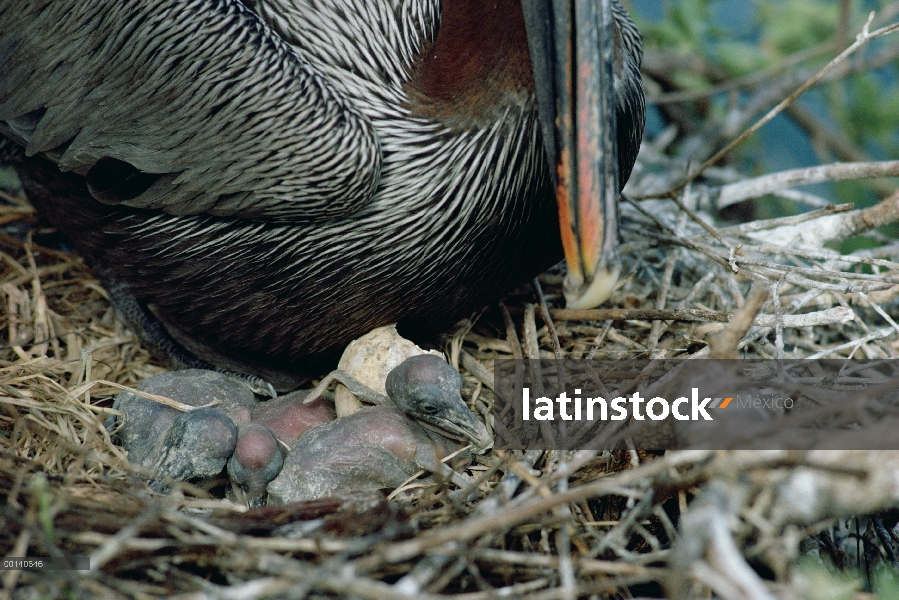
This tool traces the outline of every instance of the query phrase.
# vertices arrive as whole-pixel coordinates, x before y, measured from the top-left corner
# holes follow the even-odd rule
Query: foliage
[[[725,129],[735,110],[753,106],[756,118],[781,98],[756,106],[753,102],[788,76],[798,81],[786,93],[798,86],[801,74],[808,77],[852,41],[872,9],[879,14],[895,11],[895,3],[884,0],[854,0],[847,3],[849,17],[844,24],[841,15],[843,8],[840,0],[757,0],[746,5],[744,0],[667,0],[660,5],[656,0],[631,0],[628,5],[643,33],[650,68],[653,54],[680,57],[683,67],[658,73],[648,72],[651,111],[660,93],[693,92],[695,100],[655,106],[662,123],[676,122],[684,140],[691,134]],[[815,117],[814,127],[801,123],[802,136],[791,135],[791,128],[776,124],[792,118],[789,114],[779,117],[762,132],[763,146],[743,147],[731,157],[747,173],[758,172],[760,164],[767,171],[849,160],[886,160],[899,155],[899,42],[893,36],[876,42],[849,62],[855,71],[828,83],[821,83],[797,101],[797,108]],[[880,181],[881,188],[856,183],[828,188],[843,201],[867,206],[882,197],[887,183]],[[788,156],[798,164],[780,165],[765,160],[766,156]],[[795,59],[798,53],[807,54],[806,59],[782,68],[784,61]],[[859,68],[860,61],[872,61],[873,68]],[[847,155],[847,147],[856,151],[854,156]]]

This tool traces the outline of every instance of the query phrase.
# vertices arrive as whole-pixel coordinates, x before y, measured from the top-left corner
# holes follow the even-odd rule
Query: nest
[[[826,533],[833,547],[831,562],[852,562],[833,537],[833,517],[884,510],[896,505],[895,466],[881,453],[770,452],[670,452],[661,457],[634,452],[498,453],[469,470],[479,482],[478,501],[452,501],[443,485],[420,479],[393,493],[391,502],[371,497],[337,499],[252,511],[185,482],[164,497],[150,493],[139,468],[129,464],[102,426],[115,394],[162,370],[116,318],[103,291],[77,256],[40,245],[36,217],[19,197],[2,208],[2,219],[27,224],[27,236],[2,235],[5,345],[0,356],[0,476],[4,493],[4,554],[12,556],[90,555],[91,572],[5,572],[4,581],[12,597],[72,595],[79,597],[327,597],[396,598],[409,589],[421,596],[546,598],[645,593],[651,595],[703,584],[718,592],[737,589],[769,593],[745,558],[766,564],[775,582],[801,590],[812,575],[798,567],[799,541]],[[625,202],[623,233],[628,269],[608,308],[578,312],[561,308],[561,274],[553,271],[477,318],[465,322],[445,342],[447,354],[466,376],[469,403],[486,416],[492,402],[492,359],[519,357],[677,357],[711,355],[717,342],[752,357],[856,356],[891,359],[899,349],[899,330],[890,317],[899,296],[896,242],[850,255],[757,239],[782,239],[797,226],[805,238],[849,231],[899,215],[899,194],[860,212],[837,206],[785,218],[714,229],[701,199],[715,196],[706,185],[674,200]],[[801,476],[816,480],[814,514],[796,515],[805,498],[790,485]],[[888,565],[889,536],[877,550]],[[649,170],[653,156],[646,155],[640,167]]]
[[[3,597],[148,598],[456,598],[470,600],[503,597],[534,599],[668,597],[775,598],[819,597],[820,590],[855,592],[838,572],[860,566],[861,578],[892,591],[899,498],[897,452],[741,451],[495,452],[467,470],[478,483],[475,501],[452,499],[445,484],[421,477],[384,496],[347,497],[252,510],[211,493],[212,487],[178,482],[166,496],[150,492],[144,471],[130,464],[103,427],[115,394],[162,370],[116,318],[105,293],[77,256],[46,244],[39,219],[22,197],[4,194],[0,214],[0,281],[4,345],[0,350],[0,485],[3,497],[1,546],[5,556],[90,556],[91,571],[2,571]],[[899,219],[899,194],[887,195],[877,206],[859,210],[785,188],[814,180],[897,174],[896,164],[868,164],[863,174],[842,164],[751,179],[728,168],[706,168],[680,185],[674,173],[689,173],[689,163],[665,153],[670,137],[665,134],[645,145],[622,207],[624,276],[606,309],[562,309],[560,270],[552,271],[435,342],[466,378],[465,398],[485,419],[492,407],[492,360],[498,358],[675,358],[708,357],[895,359],[899,346],[899,244],[871,230]],[[717,217],[728,204],[772,193],[813,205],[813,211],[719,228]],[[877,242],[877,247],[841,254],[828,246],[864,232]],[[840,521],[841,517],[876,514],[877,518]],[[653,190],[674,190],[654,199]]]

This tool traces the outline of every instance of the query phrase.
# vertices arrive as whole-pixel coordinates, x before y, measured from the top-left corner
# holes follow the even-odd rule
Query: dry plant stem
[[[742,244],[741,249],[745,252],[750,252],[788,256],[793,256],[813,260],[819,260],[831,262],[841,262],[851,264],[863,264],[881,267],[894,271],[899,271],[899,263],[882,259],[857,256],[842,255],[837,252],[826,249],[816,250],[795,249],[768,243],[757,245]],[[856,274],[842,274],[845,276],[849,275],[853,276]]]
[[[490,390],[494,391],[494,378],[492,373],[481,363],[474,357],[465,350],[460,350],[459,354],[461,365],[479,381]]]
[[[811,226],[807,225],[800,228],[795,224],[785,225],[767,232],[762,241],[783,245],[794,244],[818,250],[828,242],[844,240],[869,231],[873,229],[899,221],[899,191],[875,205],[867,208],[838,215],[834,215],[820,218]]]
[[[119,555],[124,551],[127,542],[136,538],[140,534],[141,530],[148,522],[157,518],[157,511],[153,510],[148,510],[139,516],[130,524],[103,542],[90,556],[90,570],[96,572],[102,568],[106,563]]]
[[[544,321],[551,336],[555,356],[558,361],[563,359],[561,346],[557,332],[554,324],[541,286],[538,279],[535,278],[532,282],[539,304],[539,309],[541,317]]]
[[[528,472],[542,455],[541,451],[531,451],[524,453],[521,461],[516,461],[510,454],[499,451],[502,459],[513,469],[507,470],[503,478],[494,490],[492,494],[478,503],[473,514],[486,515],[491,515],[503,509],[508,503],[522,480],[520,473],[529,478],[533,479]],[[431,554],[420,560],[412,570],[397,582],[396,589],[408,594],[416,594],[437,576],[442,568],[448,563],[451,557],[449,553],[442,554]],[[538,486],[540,481],[535,481]]]
[[[780,303],[779,294],[779,288],[782,282],[782,280],[775,283],[771,288],[772,300],[775,310],[775,337],[776,359],[783,360],[784,356],[784,345],[783,338],[784,320]]]
[[[871,275],[861,273],[857,273],[808,268],[788,265],[772,264],[770,261],[758,260],[746,257],[734,256],[733,262],[748,266],[764,267],[779,270],[786,272],[792,272],[814,277],[837,279],[843,281],[850,279],[865,281],[871,281],[894,284],[899,283],[899,276]]]
[[[745,494],[734,485],[714,484],[702,492],[683,517],[682,533],[675,556],[675,561],[679,568],[674,570],[669,592],[674,600],[687,600],[692,597],[688,576],[692,576],[707,585],[725,600],[775,600],[775,596],[766,588],[760,578],[745,561],[730,532],[730,523],[735,519]]]
[[[832,60],[791,94],[780,102],[772,109],[754,124],[710,158],[678,184],[666,192],[644,196],[637,197],[638,200],[653,197],[672,196],[682,189],[690,182],[694,180],[708,168],[718,162],[731,151],[779,114],[797,98],[810,88],[835,67],[845,61],[849,56],[872,40],[889,34],[899,29],[899,23],[894,23],[871,32],[869,28],[874,16],[872,12],[854,43]]]
[[[744,306],[735,313],[733,319],[723,331],[713,336],[709,340],[711,358],[724,359],[738,359],[738,345],[740,341],[746,334],[752,325],[755,318],[770,295],[770,287],[766,284],[755,283],[746,299]]]
[[[524,355],[518,335],[514,323],[506,305],[500,300],[499,306],[503,319],[506,331],[506,339],[512,347],[513,358],[522,359]]]
[[[737,262],[743,263],[744,267],[738,271],[744,276],[755,281],[768,281],[784,278],[787,282],[808,288],[817,288],[837,292],[848,293],[876,291],[891,288],[894,284],[891,278],[844,272],[832,272],[836,278],[843,281],[854,278],[862,280],[867,280],[872,277],[879,281],[888,281],[882,285],[869,284],[858,285],[841,283],[833,284],[812,280],[798,275],[794,272],[800,272],[817,276],[827,276],[829,272],[818,269],[810,269],[748,259],[733,257],[726,259],[718,254],[714,249],[704,244],[696,242],[685,244],[684,239],[654,234],[659,239],[663,239],[673,244],[682,245],[695,249],[722,265],[734,270]]]
[[[659,290],[656,305],[657,310],[665,309],[668,293],[670,288],[675,266],[677,264],[678,250],[671,252],[666,259],[662,285]],[[657,319],[653,324],[647,344],[647,348],[651,351],[655,349],[663,332],[662,328],[663,322]]]
[[[638,320],[649,321],[662,320],[702,322],[717,322],[726,323],[733,319],[735,313],[723,313],[699,309],[680,308],[668,310],[644,309],[590,309],[584,310],[554,309],[550,312],[560,321],[587,321],[608,320],[617,321]],[[783,327],[794,328],[835,324],[843,324],[854,319],[854,312],[844,306],[820,311],[795,315],[782,315]],[[766,314],[758,314],[752,325],[767,327],[773,326],[776,321],[776,315]]]
[[[95,380],[88,381],[67,393],[75,397],[83,395],[91,388],[101,384],[151,400],[183,412],[190,412],[219,405],[222,400],[216,400],[201,406],[194,406],[185,404],[168,398],[163,396],[151,394],[126,386],[121,385],[107,380]],[[102,411],[106,410],[98,407],[97,411]]]
[[[869,304],[882,318],[886,321],[899,333],[899,325],[876,303],[871,300],[867,295],[863,293],[859,293],[859,297]]]
[[[774,173],[722,186],[718,188],[710,188],[708,192],[715,208],[720,209],[745,200],[760,197],[766,194],[800,185],[806,185],[823,182],[856,179],[892,177],[899,176],[899,161],[836,163]]]
[[[536,360],[540,359],[539,348],[539,344],[535,316],[535,305],[530,303],[525,306],[524,319],[524,328],[525,348],[527,355],[527,359]]]
[[[647,97],[647,104],[663,104],[701,100],[718,94],[727,91],[753,87],[770,80],[772,76],[786,71],[805,61],[815,58],[843,46],[836,46],[834,40],[829,40],[811,48],[803,49],[784,59],[760,71],[732,79],[726,82],[707,89],[669,92]]]
[[[37,508],[32,502],[25,514],[24,521],[25,526],[22,529],[13,546],[11,556],[26,556],[31,540],[31,532],[37,517]],[[21,571],[12,569],[7,571],[3,576],[4,589],[2,590],[4,599],[11,598],[11,594],[15,587]]]
[[[807,357],[807,360],[815,360],[824,358],[832,354],[848,350],[854,350],[869,342],[885,338],[896,332],[891,327],[887,327],[872,332],[864,337],[838,345],[829,349],[823,350]]]
[[[718,241],[725,248],[730,252],[733,250],[730,244],[725,241],[718,230],[710,225],[704,220],[700,218],[697,214],[687,207],[683,201],[675,196],[671,198],[678,206],[680,210],[687,214],[692,220],[698,224]],[[690,186],[688,185],[685,189],[685,197],[689,197]]]
[[[764,220],[759,220],[741,224],[735,226],[719,228],[718,231],[723,235],[735,235],[757,231],[769,230],[784,226],[797,225],[804,222],[816,219],[823,216],[847,212],[853,210],[854,205],[850,203],[837,205],[830,205],[818,210],[808,212],[797,215]]]
[[[792,301],[786,309],[784,318],[786,319],[792,316],[791,314],[817,298],[823,293],[823,290],[811,289]],[[754,327],[740,342],[739,350],[741,350],[764,335],[767,335],[773,323],[769,325],[760,327]],[[855,312],[847,306],[841,306],[837,308],[846,311],[847,315],[852,314],[846,321],[855,320]],[[810,315],[815,313],[806,313]]]
[[[586,498],[618,493],[624,487],[635,484],[642,480],[668,476],[673,468],[679,465],[691,463],[710,457],[712,453],[706,450],[670,454],[658,460],[642,465],[638,468],[620,472],[613,478],[608,478],[575,487],[564,493],[558,493],[546,498],[536,498],[525,504],[506,509],[499,513],[485,516],[475,515],[453,526],[427,532],[417,539],[393,543],[375,556],[365,557],[356,563],[360,570],[371,570],[383,565],[407,560],[447,543],[464,543],[492,531],[501,531],[543,514],[561,504],[575,502]],[[781,463],[785,458],[777,453],[753,458],[763,464]]]
[[[725,267],[730,267],[728,260],[713,249],[704,244],[699,243],[687,238],[679,236],[670,227],[642,208],[635,202],[631,202],[632,206],[652,221],[658,224],[660,228],[670,233],[668,234],[661,234],[655,231],[643,230],[644,237],[654,238],[661,241],[682,246],[694,250],[703,254],[712,260]],[[746,276],[751,279],[758,281],[765,279],[751,273],[747,273]]]
[[[555,510],[556,516],[563,522],[557,531],[556,542],[557,550],[559,557],[559,570],[562,596],[564,600],[575,600],[577,587],[571,555],[571,541],[569,528],[566,524],[571,518],[570,508],[566,505],[562,505]],[[555,356],[559,363],[559,375],[561,384],[564,388],[564,375],[561,364],[563,358],[561,345],[539,281],[535,277],[533,284],[538,301],[541,315],[551,335]],[[568,480],[564,476],[559,482],[559,490],[563,492],[568,490]],[[560,470],[565,470],[565,451],[559,453],[560,461],[558,466]],[[560,433],[565,436],[565,430],[563,426]]]

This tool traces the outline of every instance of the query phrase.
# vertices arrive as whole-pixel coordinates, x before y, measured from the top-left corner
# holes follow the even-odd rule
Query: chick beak
[[[493,443],[493,438],[489,433],[486,427],[468,408],[460,396],[449,405],[444,408],[440,414],[429,417],[417,416],[419,423],[432,430],[457,441],[473,444],[477,449],[481,450],[491,447]]]

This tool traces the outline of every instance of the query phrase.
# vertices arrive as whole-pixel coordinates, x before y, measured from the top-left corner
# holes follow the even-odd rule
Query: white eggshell
[[[339,361],[338,368],[346,372],[370,388],[382,394],[386,394],[385,384],[388,373],[409,357],[424,354],[432,354],[443,358],[442,352],[434,351],[426,351],[398,334],[394,324],[375,329],[350,343]],[[343,385],[337,385],[335,400],[336,415],[340,417],[356,412],[362,406],[359,400]]]

